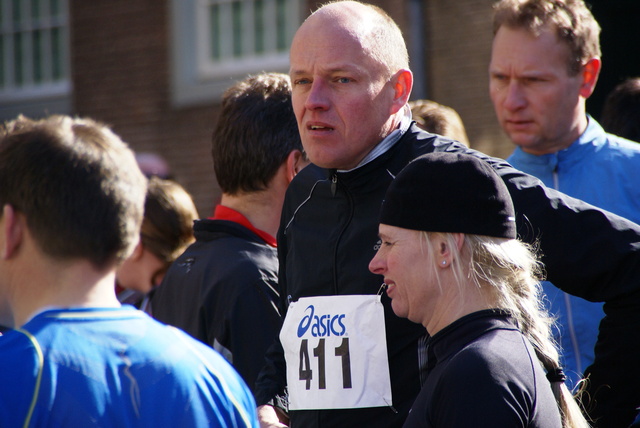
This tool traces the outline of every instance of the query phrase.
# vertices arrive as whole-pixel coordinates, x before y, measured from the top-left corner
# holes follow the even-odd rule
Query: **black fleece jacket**
[[[197,339],[219,350],[232,364],[252,390],[256,378],[263,365],[266,350],[273,341],[281,326],[281,319],[278,311],[277,276],[277,250],[267,244],[253,232],[241,225],[231,221],[206,219],[197,221],[194,226],[196,240],[171,266],[152,299],[152,314],[156,319],[182,329]]]
[[[306,296],[341,294],[373,294],[379,290],[383,278],[369,272],[368,265],[377,250],[378,214],[387,186],[404,166],[419,155],[436,151],[466,152],[487,161],[504,180],[514,201],[519,238],[527,242],[539,244],[549,280],[565,291],[592,301],[604,301],[606,316],[601,325],[594,364],[586,371],[590,375],[589,392],[592,400],[585,403],[592,415],[601,418],[599,427],[629,426],[640,403],[640,260],[640,226],[544,186],[540,180],[515,169],[504,160],[490,157],[454,141],[422,131],[414,123],[391,149],[368,164],[348,172],[338,172],[311,165],[295,177],[287,192],[278,239],[280,264],[279,281],[281,312],[285,313],[288,302]],[[390,427],[401,426],[420,388],[420,374],[423,363],[425,328],[394,316],[388,297],[383,296],[393,397],[393,408],[378,408],[289,412],[293,427],[351,427],[355,426]],[[286,383],[285,367],[281,344],[277,340],[268,352],[268,362],[256,382],[256,398],[260,406],[283,394]]]

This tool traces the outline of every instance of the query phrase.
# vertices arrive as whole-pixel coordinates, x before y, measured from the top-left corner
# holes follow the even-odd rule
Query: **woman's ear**
[[[438,251],[437,255],[438,265],[442,268],[446,268],[452,263],[453,259],[453,252],[449,245],[449,241],[445,239],[445,235],[441,235],[437,244]],[[453,236],[457,251],[454,253],[459,253],[464,243],[464,234],[460,233],[453,233],[452,236]]]

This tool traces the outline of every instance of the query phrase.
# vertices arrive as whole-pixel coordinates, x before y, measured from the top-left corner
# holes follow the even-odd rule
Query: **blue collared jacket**
[[[603,129],[590,115],[588,125],[584,133],[566,149],[553,153],[539,156],[525,153],[519,146],[507,160],[517,169],[537,177],[547,186],[634,221],[640,224],[640,144],[606,133]],[[570,387],[574,386],[584,371],[593,361],[599,323],[603,316],[602,303],[593,303],[565,293],[548,283],[544,283],[543,287],[549,299],[549,308],[558,318],[558,338],[563,349],[563,362]]]

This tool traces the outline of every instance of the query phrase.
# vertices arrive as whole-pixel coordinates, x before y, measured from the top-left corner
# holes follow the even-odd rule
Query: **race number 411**
[[[352,388],[351,368],[349,346],[349,337],[343,337],[339,346],[333,348],[333,354],[328,357],[341,358],[342,376],[342,385],[344,389],[348,389]],[[299,369],[299,379],[306,382],[305,387],[308,391],[311,387],[311,383],[314,378],[314,371],[311,365],[311,360],[309,350],[309,339],[302,339],[299,354],[300,358]],[[319,389],[326,389],[326,353],[325,338],[320,338],[316,347],[312,349],[313,355],[317,361],[317,380]]]

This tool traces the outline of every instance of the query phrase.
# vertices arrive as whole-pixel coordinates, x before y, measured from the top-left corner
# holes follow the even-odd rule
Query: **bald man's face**
[[[298,31],[293,41],[290,54],[290,73],[293,89],[292,101],[304,148],[313,163],[324,168],[353,169],[392,129],[394,90],[386,69],[378,63],[366,49],[358,32],[358,23],[349,24],[349,19],[355,19],[352,14],[349,18],[342,19],[321,14],[316,14],[307,20]]]

